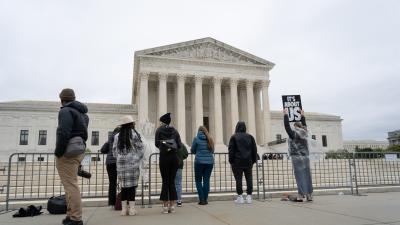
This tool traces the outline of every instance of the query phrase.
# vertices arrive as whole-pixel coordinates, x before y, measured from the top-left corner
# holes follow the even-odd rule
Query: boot
[[[128,214],[131,216],[133,216],[137,214],[137,211],[135,209],[135,201],[129,201],[129,207]]]
[[[128,215],[128,208],[129,210],[127,203],[128,205],[128,201],[121,201],[122,209],[121,214],[119,215],[124,216]]]

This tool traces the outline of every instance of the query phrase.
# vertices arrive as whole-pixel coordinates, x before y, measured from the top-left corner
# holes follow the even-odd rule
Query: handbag
[[[48,210],[50,214],[65,214],[67,211],[67,203],[65,197],[65,195],[60,195],[62,196],[54,196],[49,199],[47,205],[47,210]]]
[[[161,143],[165,145],[167,148],[167,152],[171,151],[172,150],[177,150],[177,144],[175,139],[168,139],[166,140],[161,140]]]
[[[114,208],[116,210],[122,210],[121,195],[120,187],[118,183],[117,188],[117,190],[118,194],[117,194],[115,203]]]
[[[65,151],[64,156],[69,158],[77,156],[82,154],[85,153],[86,145],[83,139],[79,136],[74,136],[76,137],[71,138],[68,143]]]

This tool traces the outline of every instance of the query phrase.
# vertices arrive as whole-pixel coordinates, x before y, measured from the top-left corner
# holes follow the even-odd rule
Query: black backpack
[[[50,214],[66,214],[67,210],[67,203],[65,197],[65,195],[60,195],[62,196],[54,196],[49,199],[47,205],[47,210],[48,210]]]

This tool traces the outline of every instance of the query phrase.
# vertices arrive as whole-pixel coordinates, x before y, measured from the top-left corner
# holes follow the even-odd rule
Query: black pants
[[[135,201],[136,189],[136,187],[131,187],[127,188],[121,188],[121,201]]]
[[[116,164],[114,163],[112,164],[107,164],[106,167],[108,175],[109,182],[108,197],[108,205],[115,205],[116,199],[117,178],[117,175]]]
[[[238,195],[240,195],[243,193],[242,182],[243,173],[244,173],[246,180],[247,187],[247,191],[246,191],[248,195],[251,195],[253,191],[253,187],[252,170],[252,166],[251,166],[247,168],[232,167],[232,171],[233,171],[236,182],[236,190]]]
[[[168,153],[164,155],[160,155],[160,159],[159,163],[160,171],[162,179],[162,188],[160,198],[161,201],[172,201],[177,200],[177,194],[175,184],[175,179],[178,168],[178,158],[176,154],[177,153]]]

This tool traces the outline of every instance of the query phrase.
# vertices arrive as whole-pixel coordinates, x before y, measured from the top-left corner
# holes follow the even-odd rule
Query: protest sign
[[[283,108],[286,108],[288,111],[289,122],[294,122],[301,121],[301,113],[302,107],[300,95],[284,95],[283,97],[282,95]]]

